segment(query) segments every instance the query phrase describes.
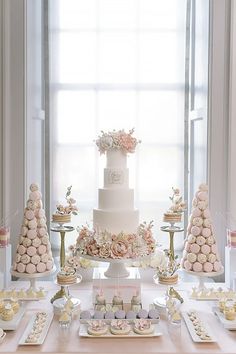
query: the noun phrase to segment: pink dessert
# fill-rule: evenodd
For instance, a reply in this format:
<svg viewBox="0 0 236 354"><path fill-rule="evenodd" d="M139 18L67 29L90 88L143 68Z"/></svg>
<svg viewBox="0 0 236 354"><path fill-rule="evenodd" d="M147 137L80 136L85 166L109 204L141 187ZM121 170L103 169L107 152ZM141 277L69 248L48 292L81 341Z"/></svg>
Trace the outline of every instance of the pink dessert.
<svg viewBox="0 0 236 354"><path fill-rule="evenodd" d="M191 231L192 235L196 236L200 235L201 231L200 227L196 226L193 226L191 229Z"/></svg>
<svg viewBox="0 0 236 354"><path fill-rule="evenodd" d="M205 272L209 272L208 273L213 271L213 264L209 262L205 262L207 263L204 263L203 267Z"/></svg>
<svg viewBox="0 0 236 354"><path fill-rule="evenodd" d="M203 228L202 231L202 235L205 237L209 237L211 234L211 229L209 228Z"/></svg>
<svg viewBox="0 0 236 354"><path fill-rule="evenodd" d="M46 271L46 264L41 262L37 264L37 272L42 273Z"/></svg>
<svg viewBox="0 0 236 354"><path fill-rule="evenodd" d="M190 263L187 259L184 263L184 268L188 271L192 270L192 263Z"/></svg>
<svg viewBox="0 0 236 354"><path fill-rule="evenodd" d="M21 234L22 236L26 236L27 234L28 228L24 226L22 226L21 230Z"/></svg>
<svg viewBox="0 0 236 354"><path fill-rule="evenodd" d="M45 254L47 250L46 246L44 245L40 245L38 248L38 254L41 255Z"/></svg>
<svg viewBox="0 0 236 354"><path fill-rule="evenodd" d="M29 248L27 247L31 246L32 243L30 239L26 237L25 237L22 243L24 247Z"/></svg>
<svg viewBox="0 0 236 354"><path fill-rule="evenodd" d="M33 256L35 255L37 251L35 247L31 246L27 249L27 254L32 257Z"/></svg>
<svg viewBox="0 0 236 354"><path fill-rule="evenodd" d="M36 190L36 191L31 192L29 195L29 199L33 201L36 201L40 199L41 197L41 193L40 192Z"/></svg>
<svg viewBox="0 0 236 354"><path fill-rule="evenodd" d="M203 213L204 218L210 218L211 217L209 209L208 208L204 210Z"/></svg>
<svg viewBox="0 0 236 354"><path fill-rule="evenodd" d="M4 247L8 246L10 237L10 231L9 227L5 227L3 226L1 227L0 228L0 247Z"/></svg>
<svg viewBox="0 0 236 354"><path fill-rule="evenodd" d="M211 246L211 250L213 254L216 254L217 252L217 248L216 244L214 244Z"/></svg>
<svg viewBox="0 0 236 354"><path fill-rule="evenodd" d="M41 256L41 260L43 263L47 263L49 259L49 255L46 253Z"/></svg>
<svg viewBox="0 0 236 354"><path fill-rule="evenodd" d="M37 234L36 230L28 230L27 235L28 238L32 240L36 238Z"/></svg>
<svg viewBox="0 0 236 354"><path fill-rule="evenodd" d="M37 237L32 241L32 245L37 248L41 245L41 239Z"/></svg>
<svg viewBox="0 0 236 354"><path fill-rule="evenodd" d="M32 220L34 217L34 212L31 210L26 210L25 215L26 219L28 220Z"/></svg>
<svg viewBox="0 0 236 354"><path fill-rule="evenodd" d="M190 251L193 253L198 254L200 250L200 246L198 244L194 243L195 244L191 244L190 247Z"/></svg>
<svg viewBox="0 0 236 354"><path fill-rule="evenodd" d="M217 262L214 262L214 270L217 272L219 272L221 268L221 263L219 261L215 261Z"/></svg>
<svg viewBox="0 0 236 354"><path fill-rule="evenodd" d="M208 200L208 196L207 192L203 191L202 191L198 193L198 196L199 200L204 201Z"/></svg>
<svg viewBox="0 0 236 354"><path fill-rule="evenodd" d="M18 252L21 256L22 255L26 253L26 249L23 245L19 245L18 248Z"/></svg>
<svg viewBox="0 0 236 354"><path fill-rule="evenodd" d="M35 265L36 265L40 262L40 258L41 259L39 255L35 254L35 255L31 257L31 262Z"/></svg>
<svg viewBox="0 0 236 354"><path fill-rule="evenodd" d="M38 232L39 236L43 237L44 236L45 236L47 232L46 232L45 228L38 228Z"/></svg>
<svg viewBox="0 0 236 354"><path fill-rule="evenodd" d="M30 259L29 255L25 254L21 256L21 261L23 264L27 264L30 263Z"/></svg>
<svg viewBox="0 0 236 354"><path fill-rule="evenodd" d="M197 272L201 272L203 268L201 263L199 262L195 262L193 265L193 271Z"/></svg>
<svg viewBox="0 0 236 354"><path fill-rule="evenodd" d="M206 245L201 246L201 252L206 255L208 255L211 251L211 250L210 246L205 244Z"/></svg>
<svg viewBox="0 0 236 354"><path fill-rule="evenodd" d="M202 236L197 236L196 241L197 244L201 246L205 244L206 243L206 239Z"/></svg>
<svg viewBox="0 0 236 354"><path fill-rule="evenodd" d="M197 217L193 218L192 224L199 227L202 226L203 222L203 219L200 217Z"/></svg>
<svg viewBox="0 0 236 354"><path fill-rule="evenodd" d="M31 219L28 223L28 227L31 229L37 229L37 222L34 218L32 221Z"/></svg>
<svg viewBox="0 0 236 354"><path fill-rule="evenodd" d="M26 267L27 266L22 263L18 263L17 266L17 272L22 273L24 273L26 268Z"/></svg>
<svg viewBox="0 0 236 354"><path fill-rule="evenodd" d="M36 266L34 264L30 263L28 264L27 264L26 268L26 272L30 274L32 274L36 272Z"/></svg>
<svg viewBox="0 0 236 354"><path fill-rule="evenodd" d="M195 217L200 217L202 213L200 209L198 208L194 208L192 211L192 216Z"/></svg>
<svg viewBox="0 0 236 354"><path fill-rule="evenodd" d="M53 266L53 262L50 260L46 263L46 267L48 271L52 270Z"/></svg>

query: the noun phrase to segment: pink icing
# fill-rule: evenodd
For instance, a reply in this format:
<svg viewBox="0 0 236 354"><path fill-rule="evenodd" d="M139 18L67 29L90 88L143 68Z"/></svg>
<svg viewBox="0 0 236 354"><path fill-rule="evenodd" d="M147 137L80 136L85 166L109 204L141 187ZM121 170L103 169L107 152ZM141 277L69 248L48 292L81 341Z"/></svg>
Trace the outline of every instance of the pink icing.
<svg viewBox="0 0 236 354"><path fill-rule="evenodd" d="M46 265L47 270L51 270L53 267L53 262L50 260L49 260Z"/></svg>
<svg viewBox="0 0 236 354"><path fill-rule="evenodd" d="M18 252L21 256L22 255L26 253L26 249L23 245L19 245L18 248Z"/></svg>
<svg viewBox="0 0 236 354"><path fill-rule="evenodd" d="M219 261L215 261L217 262L214 262L214 269L216 272L220 271L221 267L221 263Z"/></svg>
<svg viewBox="0 0 236 354"><path fill-rule="evenodd" d="M49 237L48 236L44 236L42 239L42 244L47 245L49 244Z"/></svg>
<svg viewBox="0 0 236 354"><path fill-rule="evenodd" d="M197 236L196 241L197 244L201 246L205 244L206 240L203 236Z"/></svg>
<svg viewBox="0 0 236 354"><path fill-rule="evenodd" d="M41 256L41 260L43 263L47 263L49 259L49 255L46 253Z"/></svg>
<svg viewBox="0 0 236 354"><path fill-rule="evenodd" d="M45 234L47 233L45 228L39 228L38 231L39 236L43 237L43 236L47 235Z"/></svg>
<svg viewBox="0 0 236 354"><path fill-rule="evenodd" d="M194 243L195 244L191 244L190 247L191 252L196 254L199 253L200 249L200 246L198 244Z"/></svg>
<svg viewBox="0 0 236 354"><path fill-rule="evenodd" d="M217 248L216 244L214 244L211 246L211 250L213 254L216 254L217 252Z"/></svg>
<svg viewBox="0 0 236 354"><path fill-rule="evenodd" d="M40 256L36 254L33 256L32 255L31 262L36 265L40 262Z"/></svg>
<svg viewBox="0 0 236 354"><path fill-rule="evenodd" d="M206 255L208 255L209 254L211 250L210 246L205 244L206 245L201 246L201 252Z"/></svg>
<svg viewBox="0 0 236 354"><path fill-rule="evenodd" d="M188 261L186 260L184 263L184 268L188 271L192 270L192 264Z"/></svg>
<svg viewBox="0 0 236 354"><path fill-rule="evenodd" d="M202 231L202 235L205 237L209 237L211 235L211 231L210 228L203 228Z"/></svg>
<svg viewBox="0 0 236 354"><path fill-rule="evenodd" d="M47 250L46 246L44 245L40 245L38 248L38 254L41 255L45 254Z"/></svg>
<svg viewBox="0 0 236 354"><path fill-rule="evenodd" d="M199 201L198 204L198 208L202 210L205 210L207 208L207 204L206 201Z"/></svg>
<svg viewBox="0 0 236 354"><path fill-rule="evenodd" d="M195 217L192 222L193 225L198 226L202 226L203 222L203 219L200 217Z"/></svg>
<svg viewBox="0 0 236 354"><path fill-rule="evenodd" d="M38 247L41 245L41 239L37 237L32 241L32 245L37 248Z"/></svg>
<svg viewBox="0 0 236 354"><path fill-rule="evenodd" d="M191 232L194 236L198 236L200 234L201 230L198 226L194 226L191 228Z"/></svg>
<svg viewBox="0 0 236 354"><path fill-rule="evenodd" d="M206 262L205 264L204 262L203 269L205 272L212 272L213 270L213 264L209 262Z"/></svg>
<svg viewBox="0 0 236 354"><path fill-rule="evenodd" d="M37 234L36 230L28 230L27 235L28 238L32 240L36 238Z"/></svg>
<svg viewBox="0 0 236 354"><path fill-rule="evenodd" d="M37 264L37 272L41 273L46 271L46 267L45 263L40 262L40 263Z"/></svg>
<svg viewBox="0 0 236 354"><path fill-rule="evenodd" d="M26 272L30 274L32 274L36 272L36 266L34 264L30 263L28 264L27 264L26 268Z"/></svg>
<svg viewBox="0 0 236 354"><path fill-rule="evenodd" d="M39 218L37 223L39 227L44 227L46 225L46 221L45 218L40 218L40 220Z"/></svg>
<svg viewBox="0 0 236 354"><path fill-rule="evenodd" d="M32 243L30 239L26 237L25 237L22 243L23 243L23 244L26 248L32 245L30 244Z"/></svg>
<svg viewBox="0 0 236 354"><path fill-rule="evenodd" d="M35 247L31 246L27 249L27 254L32 257L33 256L35 255L37 251Z"/></svg>
<svg viewBox="0 0 236 354"><path fill-rule="evenodd" d="M195 217L200 217L202 212L201 211L199 208L194 208L192 211L192 216Z"/></svg>
<svg viewBox="0 0 236 354"><path fill-rule="evenodd" d="M26 254L25 254L21 256L21 262L24 264L28 264L30 261L30 257Z"/></svg>
<svg viewBox="0 0 236 354"><path fill-rule="evenodd" d="M211 217L209 209L208 208L204 210L203 213L204 218L210 218Z"/></svg>
<svg viewBox="0 0 236 354"><path fill-rule="evenodd" d="M17 266L17 272L22 273L24 273L26 268L26 267L27 266L22 263L18 263Z"/></svg>
<svg viewBox="0 0 236 354"><path fill-rule="evenodd" d="M34 218L32 221L31 219L28 223L28 227L31 229L36 229L37 227L37 222Z"/></svg>
<svg viewBox="0 0 236 354"><path fill-rule="evenodd" d="M193 271L197 272L201 272L202 270L202 264L198 262L195 262L193 265Z"/></svg>
<svg viewBox="0 0 236 354"><path fill-rule="evenodd" d="M34 217L34 212L32 210L28 210L25 212L25 216L28 220L32 220Z"/></svg>
<svg viewBox="0 0 236 354"><path fill-rule="evenodd" d="M198 194L198 196L199 200L203 201L208 200L208 196L207 192L203 191L200 191Z"/></svg>

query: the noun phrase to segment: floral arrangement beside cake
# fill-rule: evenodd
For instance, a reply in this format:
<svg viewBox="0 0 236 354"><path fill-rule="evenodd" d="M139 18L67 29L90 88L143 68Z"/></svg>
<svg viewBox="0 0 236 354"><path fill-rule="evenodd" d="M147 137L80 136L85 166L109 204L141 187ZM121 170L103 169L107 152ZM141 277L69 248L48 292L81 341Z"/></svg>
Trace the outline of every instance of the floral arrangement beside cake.
<svg viewBox="0 0 236 354"><path fill-rule="evenodd" d="M56 207L56 209L55 213L52 214L52 221L55 223L63 224L66 223L70 223L71 221L71 215L77 215L78 213L78 209L76 205L76 200L71 197L71 194L72 186L68 186L65 198L67 203L67 205L58 204Z"/></svg>
<svg viewBox="0 0 236 354"><path fill-rule="evenodd" d="M139 224L139 210L134 208L134 190L129 188L129 170L127 167L127 153L134 153L136 148L140 141L133 136L134 130L130 130L127 134L124 130L104 132L96 139L96 144L101 154L106 153L107 161L106 167L104 170L104 186L98 190L98 208L93 210L93 228L83 227L79 228L79 235L77 239L77 247L79 254L91 256L95 258L114 259L133 259L149 255L153 253L155 248L155 241L152 235L153 222Z"/></svg>
<svg viewBox="0 0 236 354"><path fill-rule="evenodd" d="M182 214L186 208L186 203L183 199L178 188L174 188L172 187L173 194L168 198L170 199L172 203L169 209L165 212L163 217L163 221L171 224L178 223L180 223L182 218Z"/></svg>
<svg viewBox="0 0 236 354"><path fill-rule="evenodd" d="M26 208L24 210L24 216L20 234L14 262L13 265L13 271L19 273L31 274L40 273L43 275L53 269L54 263L52 255L50 241L47 229L45 213L42 202L42 196L37 184L33 183L30 187L29 199L28 199Z"/></svg>
<svg viewBox="0 0 236 354"><path fill-rule="evenodd" d="M181 262L182 267L187 271L199 273L203 272L212 274L220 272L223 269L216 243L216 239L212 223L210 211L208 205L208 186L205 184L201 184L196 193L192 203L192 209L187 230L187 237L185 243L182 261Z"/></svg>

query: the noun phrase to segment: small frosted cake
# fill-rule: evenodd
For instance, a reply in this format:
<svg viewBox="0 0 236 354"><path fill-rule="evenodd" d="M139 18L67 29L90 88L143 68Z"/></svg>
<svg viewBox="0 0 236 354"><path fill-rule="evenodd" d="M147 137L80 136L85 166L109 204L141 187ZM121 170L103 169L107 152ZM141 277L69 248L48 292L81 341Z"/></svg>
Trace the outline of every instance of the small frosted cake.
<svg viewBox="0 0 236 354"><path fill-rule="evenodd" d="M76 272L73 268L65 266L57 275L57 280L58 284L63 285L68 285L75 284L77 280Z"/></svg>
<svg viewBox="0 0 236 354"><path fill-rule="evenodd" d="M153 333L154 331L154 327L151 322L151 320L141 319L139 320L135 320L134 327L133 329L135 333L139 334L140 335L148 335Z"/></svg>
<svg viewBox="0 0 236 354"><path fill-rule="evenodd" d="M175 284L178 282L178 275L176 272L174 275L170 276L163 276L159 275L159 283L162 284L166 284L170 285Z"/></svg>
<svg viewBox="0 0 236 354"><path fill-rule="evenodd" d="M172 188L173 193L171 197L169 197L172 203L168 210L164 213L163 220L165 222L171 223L172 224L181 222L182 216L183 211L186 209L186 203L184 202L182 197L178 188Z"/></svg>
<svg viewBox="0 0 236 354"><path fill-rule="evenodd" d="M72 214L77 215L78 211L78 209L76 206L76 200L71 197L71 192L72 186L68 186L65 198L67 202L67 205L63 206L64 205L60 204L56 206L57 210L52 215L52 221L55 223L63 224L66 223L70 223L71 221L71 216Z"/></svg>
<svg viewBox="0 0 236 354"><path fill-rule="evenodd" d="M108 330L108 327L104 321L98 320L88 321L88 326L87 330L88 334L95 336L100 336L106 334Z"/></svg>
<svg viewBox="0 0 236 354"><path fill-rule="evenodd" d="M127 335L131 331L131 327L126 320L112 320L111 323L110 330L112 334L117 335Z"/></svg>

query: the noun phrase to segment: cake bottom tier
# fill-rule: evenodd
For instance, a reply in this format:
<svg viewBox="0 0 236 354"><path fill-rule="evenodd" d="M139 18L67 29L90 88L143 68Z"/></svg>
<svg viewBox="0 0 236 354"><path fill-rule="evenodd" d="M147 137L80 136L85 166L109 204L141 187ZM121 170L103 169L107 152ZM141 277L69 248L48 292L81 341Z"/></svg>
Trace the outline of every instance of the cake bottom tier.
<svg viewBox="0 0 236 354"><path fill-rule="evenodd" d="M95 229L98 228L100 232L106 230L112 233L117 234L123 231L125 233L133 233L137 232L137 229L139 225L139 209L130 210L114 211L110 211L99 209L93 209L93 224Z"/></svg>

